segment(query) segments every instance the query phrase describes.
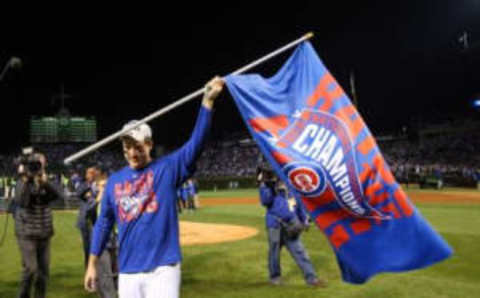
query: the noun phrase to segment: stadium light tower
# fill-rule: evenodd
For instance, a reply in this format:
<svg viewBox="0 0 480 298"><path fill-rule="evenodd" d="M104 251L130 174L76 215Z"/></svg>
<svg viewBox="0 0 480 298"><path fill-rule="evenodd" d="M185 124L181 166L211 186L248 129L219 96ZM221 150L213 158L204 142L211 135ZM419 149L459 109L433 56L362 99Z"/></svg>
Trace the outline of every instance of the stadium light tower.
<svg viewBox="0 0 480 298"><path fill-rule="evenodd" d="M60 91L58 94L54 94L52 97L52 105L58 98L60 101L60 111L65 111L65 99L66 99L73 97L69 94L66 94L64 89L64 84L62 83L60 87Z"/></svg>

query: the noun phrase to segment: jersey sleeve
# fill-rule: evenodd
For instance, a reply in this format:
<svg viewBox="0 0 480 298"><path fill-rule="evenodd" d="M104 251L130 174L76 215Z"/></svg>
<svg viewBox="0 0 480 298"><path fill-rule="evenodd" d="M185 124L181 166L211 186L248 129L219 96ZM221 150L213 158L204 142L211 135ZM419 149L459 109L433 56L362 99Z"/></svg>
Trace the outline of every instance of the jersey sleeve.
<svg viewBox="0 0 480 298"><path fill-rule="evenodd" d="M115 219L114 204L113 199L110 194L110 183L107 183L106 188L101 201L101 208L100 213L94 225L90 253L97 256L100 256L104 249L109 239L110 233L112 229Z"/></svg>
<svg viewBox="0 0 480 298"><path fill-rule="evenodd" d="M176 185L180 184L194 173L195 169L195 163L202 150L211 126L212 111L206 108L202 105L199 112L194 129L190 138L182 147L170 155L169 159L173 169Z"/></svg>

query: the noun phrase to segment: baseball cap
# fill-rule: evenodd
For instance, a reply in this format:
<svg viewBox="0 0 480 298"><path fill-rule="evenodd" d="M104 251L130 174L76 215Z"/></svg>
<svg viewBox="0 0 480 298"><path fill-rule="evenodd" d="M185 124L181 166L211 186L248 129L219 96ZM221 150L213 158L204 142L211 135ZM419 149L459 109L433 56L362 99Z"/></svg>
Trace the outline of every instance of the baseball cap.
<svg viewBox="0 0 480 298"><path fill-rule="evenodd" d="M126 137L130 137L137 141L142 142L143 142L147 139L151 139L152 137L152 131L149 125L145 123L144 123L131 130L123 134L121 138ZM124 130L128 128L133 126L139 122L138 120L131 120L123 126L122 130Z"/></svg>

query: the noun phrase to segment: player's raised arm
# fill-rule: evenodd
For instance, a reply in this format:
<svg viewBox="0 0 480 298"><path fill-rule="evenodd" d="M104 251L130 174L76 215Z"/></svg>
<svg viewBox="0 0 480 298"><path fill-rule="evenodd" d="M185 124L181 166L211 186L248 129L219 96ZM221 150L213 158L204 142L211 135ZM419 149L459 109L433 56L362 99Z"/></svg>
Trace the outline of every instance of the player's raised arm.
<svg viewBox="0 0 480 298"><path fill-rule="evenodd" d="M194 164L201 152L211 126L212 114L212 109L215 101L222 90L223 90L224 82L220 77L216 77L207 83L198 117L190 139L178 150L171 155L171 158L173 162L175 175L177 181L177 185L193 174L194 168Z"/></svg>

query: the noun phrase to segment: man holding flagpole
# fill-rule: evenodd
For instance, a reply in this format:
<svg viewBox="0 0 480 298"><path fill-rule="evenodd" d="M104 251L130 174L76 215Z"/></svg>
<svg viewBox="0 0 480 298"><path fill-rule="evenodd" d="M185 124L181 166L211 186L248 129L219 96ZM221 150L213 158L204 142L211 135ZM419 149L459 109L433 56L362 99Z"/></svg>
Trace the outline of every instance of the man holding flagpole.
<svg viewBox="0 0 480 298"><path fill-rule="evenodd" d="M194 173L194 164L200 153L211 125L212 111L215 100L223 88L224 82L218 76L207 84L198 118L190 140L179 149L168 156L155 160L150 157L150 152L153 147L152 132L148 124L142 124L126 133L122 138L123 153L128 165L110 176L106 185L101 205L101 211L94 227L89 261L84 283L87 291L95 291L98 277L97 269L98 259L107 244L113 224L117 222L119 249L119 298L154 297L172 298L179 297L181 256L179 240L179 228L176 207L176 188ZM135 125L135 122L129 122L125 126Z"/></svg>

